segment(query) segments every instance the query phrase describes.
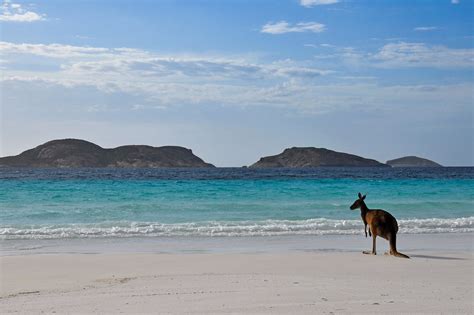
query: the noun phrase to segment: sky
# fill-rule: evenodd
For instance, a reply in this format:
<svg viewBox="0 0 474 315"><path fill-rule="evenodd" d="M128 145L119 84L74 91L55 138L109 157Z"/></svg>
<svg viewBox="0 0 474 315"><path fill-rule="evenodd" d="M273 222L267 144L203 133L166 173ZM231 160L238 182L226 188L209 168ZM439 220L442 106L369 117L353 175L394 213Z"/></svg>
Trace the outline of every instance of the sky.
<svg viewBox="0 0 474 315"><path fill-rule="evenodd" d="M0 156L14 155L53 139L81 138L107 148L126 144L179 145L192 149L196 155L217 166L240 166L252 164L263 156L278 154L288 147L301 146L322 147L384 161L407 155L416 155L454 166L473 165L474 73L474 2L465 0L406 1L322 0L214 0L174 1L130 0L26 1L12 0L2 2L0 9L0 101Z"/></svg>

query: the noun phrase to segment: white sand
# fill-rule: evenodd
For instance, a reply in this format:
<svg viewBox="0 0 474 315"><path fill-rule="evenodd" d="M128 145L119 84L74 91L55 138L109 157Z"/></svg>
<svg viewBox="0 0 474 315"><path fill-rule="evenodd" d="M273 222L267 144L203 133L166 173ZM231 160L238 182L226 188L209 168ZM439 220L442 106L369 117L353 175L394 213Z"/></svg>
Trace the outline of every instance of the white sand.
<svg viewBox="0 0 474 315"><path fill-rule="evenodd" d="M410 250L411 260L382 255L370 256L355 252L298 252L294 251L251 253L167 254L140 253L66 254L67 253L1 256L1 290L0 313L120 313L278 313L282 314L377 313L440 313L451 314L458 313L473 314L473 260L472 251L463 251L424 251L417 254Z"/></svg>

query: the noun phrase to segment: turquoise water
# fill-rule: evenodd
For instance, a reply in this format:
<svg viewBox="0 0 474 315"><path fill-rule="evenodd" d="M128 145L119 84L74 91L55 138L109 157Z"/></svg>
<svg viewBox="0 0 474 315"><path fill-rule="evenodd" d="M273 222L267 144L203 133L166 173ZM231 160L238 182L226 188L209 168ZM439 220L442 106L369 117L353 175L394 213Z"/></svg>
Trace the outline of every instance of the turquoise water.
<svg viewBox="0 0 474 315"><path fill-rule="evenodd" d="M474 180L470 169L459 174L454 171L449 174L433 174L426 170L421 175L390 173L380 176L380 169L361 177L358 171L333 171L332 179L329 171L298 174L259 175L247 176L248 170L235 169L231 175L214 170L214 176L196 176L192 171L186 175L182 173L151 174L133 173L108 174L86 171L72 174L65 171L59 174L55 171L28 171L4 172L0 178L0 236L5 239L23 239L89 237L164 236L202 235L239 236L299 234L360 234L362 225L358 209L350 212L349 207L356 198L358 192L367 193L366 201L369 208L381 208L390 212L398 219L401 233L419 233L474 232Z"/></svg>

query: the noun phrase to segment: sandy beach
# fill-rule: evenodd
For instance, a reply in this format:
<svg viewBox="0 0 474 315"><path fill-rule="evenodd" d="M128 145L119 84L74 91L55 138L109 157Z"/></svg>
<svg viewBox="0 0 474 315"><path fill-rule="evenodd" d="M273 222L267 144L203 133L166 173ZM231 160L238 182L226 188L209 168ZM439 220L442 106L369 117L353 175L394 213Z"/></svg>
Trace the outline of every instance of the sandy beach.
<svg viewBox="0 0 474 315"><path fill-rule="evenodd" d="M195 251L188 253L153 253L142 250L104 251L100 253L67 253L59 250L54 253L12 253L1 257L1 297L0 304L2 313L156 313L237 313L258 314L262 313L297 314L381 313L469 314L473 312L473 273L472 234L454 236L446 235L404 236L405 241L417 238L423 239L405 251L413 258L407 260L383 255L386 246L380 241L380 255L374 256L364 255L357 251L337 250L346 240L328 238L324 241L334 247L299 250L283 247L257 251L249 249L235 252ZM436 249L436 243L445 249ZM298 243L292 238L290 244Z"/></svg>

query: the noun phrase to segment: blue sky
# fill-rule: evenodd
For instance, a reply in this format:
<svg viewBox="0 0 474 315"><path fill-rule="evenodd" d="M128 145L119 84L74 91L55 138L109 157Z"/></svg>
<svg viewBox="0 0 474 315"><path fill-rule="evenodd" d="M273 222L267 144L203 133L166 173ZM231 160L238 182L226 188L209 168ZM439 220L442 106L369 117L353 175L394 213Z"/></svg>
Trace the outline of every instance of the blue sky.
<svg viewBox="0 0 474 315"><path fill-rule="evenodd" d="M417 155L433 159L445 165L473 165L473 77L474 57L473 2L464 0L414 1L360 1L338 0L236 1L24 1L3 1L0 13L1 41L0 45L1 91L1 130L0 155L12 155L51 139L72 137L90 140L104 147L111 147L125 144L180 145L188 147L204 159L219 166L238 166L251 164L261 156L279 153L288 146L313 146L348 152L383 161L405 155Z"/></svg>

